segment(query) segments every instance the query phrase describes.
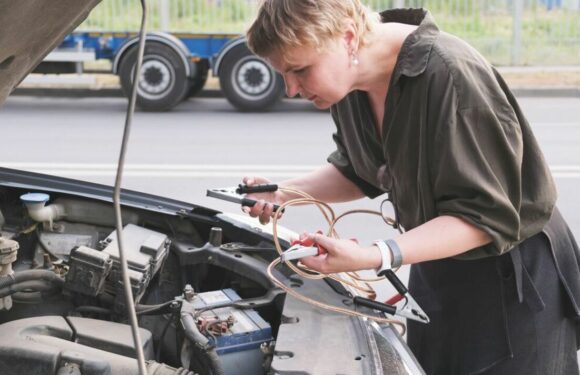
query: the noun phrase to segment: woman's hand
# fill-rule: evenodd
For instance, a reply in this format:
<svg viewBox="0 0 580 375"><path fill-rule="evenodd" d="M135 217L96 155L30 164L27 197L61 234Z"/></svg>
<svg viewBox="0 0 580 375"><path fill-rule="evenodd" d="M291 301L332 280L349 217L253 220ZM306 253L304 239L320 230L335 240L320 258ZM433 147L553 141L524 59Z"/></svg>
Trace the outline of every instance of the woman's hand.
<svg viewBox="0 0 580 375"><path fill-rule="evenodd" d="M309 268L324 274L355 271L367 269L377 269L381 264L382 260L380 252L376 246L362 247L352 240L331 238L320 234L308 234L306 236L325 249L327 253L312 257L308 257L301 259L302 264Z"/></svg>
<svg viewBox="0 0 580 375"><path fill-rule="evenodd" d="M267 224L274 215L275 214L273 206L275 204L281 205L286 202L287 199L285 194L279 190L274 192L258 193L252 193L245 196L247 198L256 200L256 204L252 207L242 206L243 211L253 217L258 217L261 224ZM242 183L249 186L260 184L268 184L272 182L267 179L262 177L247 177L247 176L242 179ZM280 212L279 218L283 215Z"/></svg>

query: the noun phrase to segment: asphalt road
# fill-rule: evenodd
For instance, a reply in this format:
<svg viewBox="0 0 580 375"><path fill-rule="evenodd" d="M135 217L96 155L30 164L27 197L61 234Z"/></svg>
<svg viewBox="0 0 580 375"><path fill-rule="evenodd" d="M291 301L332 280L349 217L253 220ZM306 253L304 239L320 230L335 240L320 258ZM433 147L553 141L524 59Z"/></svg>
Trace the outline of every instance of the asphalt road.
<svg viewBox="0 0 580 375"><path fill-rule="evenodd" d="M205 197L206 188L237 185L243 175L264 175L275 181L309 171L324 161L333 148L331 137L333 126L329 113L314 109L309 103L299 100L286 100L270 113L238 113L223 99L195 99L183 103L169 113L136 113L130 140L124 183L125 188L163 195L221 210L242 213L234 204ZM51 98L13 97L8 99L0 113L1 148L0 159L3 166L31 170L108 184L113 184L127 102L120 98ZM555 177L559 192L559 206L576 236L580 240L580 200L577 196L580 184L580 98L521 98L520 103L528 117ZM342 237L356 237L364 243L394 235L378 217L357 215L345 219L337 228ZM301 207L289 209L281 224L298 232L328 228L314 208ZM379 209L380 198L334 206L338 213L355 208ZM403 269L400 276L406 280L407 270Z"/></svg>

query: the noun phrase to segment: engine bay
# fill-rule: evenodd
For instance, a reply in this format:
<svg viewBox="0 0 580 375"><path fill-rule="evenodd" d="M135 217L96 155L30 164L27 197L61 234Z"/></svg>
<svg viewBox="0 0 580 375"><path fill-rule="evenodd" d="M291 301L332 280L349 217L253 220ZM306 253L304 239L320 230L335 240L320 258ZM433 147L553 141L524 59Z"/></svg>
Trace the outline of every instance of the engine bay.
<svg viewBox="0 0 580 375"><path fill-rule="evenodd" d="M280 260L274 241L274 230L246 216L221 212L186 202L124 189L121 193L121 235L145 363L148 375L237 374L395 374L422 373L416 361L394 325L371 324L364 319L322 309L288 294L292 291L313 301L353 309L364 314L378 316L378 312L363 306L353 307L353 292L330 278L319 280L304 278L286 266L270 267ZM85 375L135 375L140 373L124 290L119 274L118 234L110 186L0 167L0 374ZM297 234L279 225L276 233L281 249L288 249ZM273 280L286 286L282 290Z"/></svg>
<svg viewBox="0 0 580 375"><path fill-rule="evenodd" d="M125 296L123 292L119 257L118 234L115 229L114 213L112 203L54 192L0 187L0 332L0 373L99 374L137 374L133 341L127 319ZM171 215L155 210L123 206L123 245L149 374L264 374L270 371L275 340L281 323L285 294L274 286L266 274L266 267L276 255L271 241L261 231L250 231L218 220L209 212L181 212Z"/></svg>

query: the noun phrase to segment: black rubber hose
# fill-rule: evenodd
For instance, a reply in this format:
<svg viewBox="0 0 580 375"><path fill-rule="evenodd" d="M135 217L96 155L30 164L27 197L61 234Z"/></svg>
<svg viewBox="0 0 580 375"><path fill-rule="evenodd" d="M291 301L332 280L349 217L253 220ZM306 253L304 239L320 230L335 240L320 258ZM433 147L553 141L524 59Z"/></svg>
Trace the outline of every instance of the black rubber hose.
<svg viewBox="0 0 580 375"><path fill-rule="evenodd" d="M27 270L18 272L0 279L0 297L4 297L19 292L30 289L36 291L43 291L58 288L62 288L64 285L64 280L54 273L54 272L46 270Z"/></svg>
<svg viewBox="0 0 580 375"><path fill-rule="evenodd" d="M181 323L184 329L186 337L201 349L207 360L213 375L224 375L224 371L220 360L215 348L210 345L208 338L203 335L199 330L192 315L184 311L181 315Z"/></svg>
<svg viewBox="0 0 580 375"><path fill-rule="evenodd" d="M15 279L14 275L9 275L11 276L5 276L1 278L0 279L0 289L2 289L5 287L7 287L15 283Z"/></svg>
<svg viewBox="0 0 580 375"><path fill-rule="evenodd" d="M113 311L109 309L101 307L93 306L80 306L76 308L75 307L74 311L80 313L90 313L104 315L109 315L113 314Z"/></svg>
<svg viewBox="0 0 580 375"><path fill-rule="evenodd" d="M62 297L61 291L58 289L50 289L52 290L42 292L38 291L26 292L18 292L11 295L14 302L18 303L27 304L36 304L41 303L58 298L58 297Z"/></svg>
<svg viewBox="0 0 580 375"><path fill-rule="evenodd" d="M64 285L64 280L57 275L53 271L45 270L28 270L24 271L15 272L12 276L7 276L0 279L0 290L10 285L15 284L26 281L38 280L42 280L50 282L56 285L60 286Z"/></svg>
<svg viewBox="0 0 580 375"><path fill-rule="evenodd" d="M14 302L20 303L35 304L42 303L44 300L42 294L39 292L17 292L12 295L12 298Z"/></svg>
<svg viewBox="0 0 580 375"><path fill-rule="evenodd" d="M169 312L171 305L176 301L172 300L164 303L153 305L135 304L135 310L138 315L156 315L163 314Z"/></svg>
<svg viewBox="0 0 580 375"><path fill-rule="evenodd" d="M174 301L172 300L170 301L158 304L151 305L143 304L136 304L135 307L136 311L148 310L157 309L163 308L169 305Z"/></svg>
<svg viewBox="0 0 580 375"><path fill-rule="evenodd" d="M176 315L172 315L168 317L167 316L167 321L164 326L161 334L158 341L158 345L157 346L155 355L156 361L161 361L161 348L162 348L165 337L168 330L171 325L172 321L176 319Z"/></svg>
<svg viewBox="0 0 580 375"><path fill-rule="evenodd" d="M59 286L44 280L31 280L29 281L25 281L18 283L13 284L0 289L0 298L8 296L18 292L21 292L29 290L38 291L45 291L52 290Z"/></svg>

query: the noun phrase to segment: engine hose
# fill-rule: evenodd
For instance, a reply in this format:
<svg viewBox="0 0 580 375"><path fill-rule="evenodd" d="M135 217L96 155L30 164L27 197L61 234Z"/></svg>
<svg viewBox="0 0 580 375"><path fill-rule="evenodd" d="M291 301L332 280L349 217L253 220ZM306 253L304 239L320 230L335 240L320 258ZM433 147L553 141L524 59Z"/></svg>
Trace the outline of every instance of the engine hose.
<svg viewBox="0 0 580 375"><path fill-rule="evenodd" d="M16 272L13 274L0 279L0 298L29 289L40 291L51 290L55 288L62 288L64 285L64 280L53 272L48 270L28 270L24 271Z"/></svg>
<svg viewBox="0 0 580 375"><path fill-rule="evenodd" d="M37 304L63 297L60 289L55 288L47 291L33 291L17 292L11 295L13 301L17 303L28 304Z"/></svg>
<svg viewBox="0 0 580 375"><path fill-rule="evenodd" d="M24 271L15 272L14 274L0 278L0 289L4 289L5 287L27 281L40 280L46 281L62 287L65 281L52 271L46 270L28 270Z"/></svg>
<svg viewBox="0 0 580 375"><path fill-rule="evenodd" d="M52 290L56 287L58 287L61 285L56 285L45 280L31 280L12 284L13 285L6 286L0 289L0 298L2 298L16 293L21 292L28 290L39 291L45 291Z"/></svg>
<svg viewBox="0 0 580 375"><path fill-rule="evenodd" d="M135 304L135 310L138 315L157 315L166 313L170 308L176 301L172 300L159 304L153 305Z"/></svg>
<svg viewBox="0 0 580 375"><path fill-rule="evenodd" d="M215 348L210 345L209 339L202 334L199 330L192 315L186 312L182 312L181 317L181 321L186 337L196 345L203 353L208 362L212 375L224 375L224 371L219 357Z"/></svg>
<svg viewBox="0 0 580 375"><path fill-rule="evenodd" d="M15 283L15 280L14 275L10 275L0 278L0 289L2 289L5 287L7 287Z"/></svg>
<svg viewBox="0 0 580 375"><path fill-rule="evenodd" d="M18 303L35 304L42 303L44 300L42 294L39 292L17 292L12 295L12 297L13 301Z"/></svg>
<svg viewBox="0 0 580 375"><path fill-rule="evenodd" d="M75 312L80 313L87 313L105 315L109 315L109 316L113 314L113 310L108 309L106 308L94 306L79 306L74 309Z"/></svg>
<svg viewBox="0 0 580 375"><path fill-rule="evenodd" d="M13 302L31 304L36 304L44 302L44 298L41 292L40 292L34 291L36 292L17 292L12 295Z"/></svg>

